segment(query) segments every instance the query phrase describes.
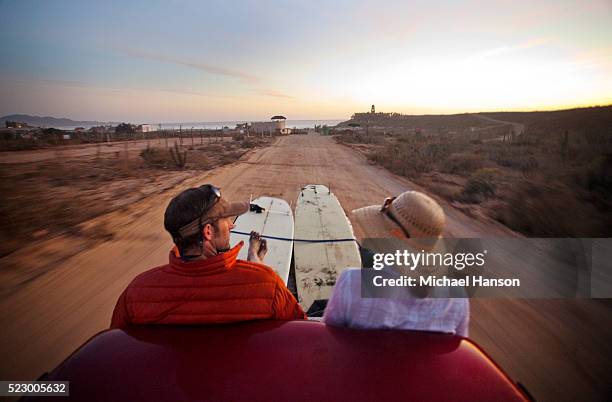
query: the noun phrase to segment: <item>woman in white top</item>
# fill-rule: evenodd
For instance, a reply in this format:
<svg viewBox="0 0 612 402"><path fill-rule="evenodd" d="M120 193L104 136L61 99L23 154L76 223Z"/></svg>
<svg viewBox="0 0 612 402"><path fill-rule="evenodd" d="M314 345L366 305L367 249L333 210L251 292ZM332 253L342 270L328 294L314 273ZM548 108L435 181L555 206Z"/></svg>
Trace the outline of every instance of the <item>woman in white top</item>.
<svg viewBox="0 0 612 402"><path fill-rule="evenodd" d="M456 298L424 297L432 290L427 288L417 288L413 297L365 298L361 296L361 270L357 268L343 270L337 281L324 313L323 322L330 325L352 327L356 328L397 329L443 332L467 337L469 320L469 300L465 298ZM389 252L397 248L397 241L404 248L415 252L435 250L444 228L445 218L443 210L435 200L420 192L408 191L397 197L386 199L382 206L369 206L352 211L353 223L359 225L365 238L378 239L372 242L374 252Z"/></svg>

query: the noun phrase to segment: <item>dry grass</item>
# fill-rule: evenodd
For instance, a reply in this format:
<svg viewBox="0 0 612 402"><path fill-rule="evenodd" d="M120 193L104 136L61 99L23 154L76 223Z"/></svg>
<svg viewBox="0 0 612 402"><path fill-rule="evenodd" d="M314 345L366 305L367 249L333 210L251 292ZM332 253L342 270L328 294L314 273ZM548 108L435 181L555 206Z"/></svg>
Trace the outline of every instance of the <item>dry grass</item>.
<svg viewBox="0 0 612 402"><path fill-rule="evenodd" d="M164 147L149 147L136 156L119 152L72 159L64 158L49 161L14 164L4 164L0 170L0 257L12 253L22 245L45 237L67 234L91 241L105 241L113 236L113 232L104 227L93 228L83 224L93 218L127 206L152 194L162 192L174 187L181 181L193 175L194 171L206 170L238 160L249 148L244 148L242 143L229 143L225 142L191 147L176 145L181 153L186 153L186 164L182 167L177 165L169 150ZM272 141L257 139L249 147L264 146Z"/></svg>
<svg viewBox="0 0 612 402"><path fill-rule="evenodd" d="M103 160L82 162L69 161L37 163L27 167L22 165L8 166L0 174L0 257L13 251L21 244L25 244L38 238L63 233L81 235L95 239L107 239L113 235L106 231L91 231L81 234L78 224L122 206L121 200L129 200L142 194L138 191L139 185L153 178L140 169L140 162L132 160L127 162L121 159L108 158Z"/></svg>
<svg viewBox="0 0 612 402"><path fill-rule="evenodd" d="M238 160L246 151L254 148L266 146L271 143L272 139L268 137L264 138L245 137L242 135L234 136L234 141L194 146L182 146L176 143L167 149L163 147L148 147L139 154L148 167L167 170L182 170L186 169L199 170L204 170L212 168L216 166L228 164ZM177 161L182 155L186 155L184 163Z"/></svg>

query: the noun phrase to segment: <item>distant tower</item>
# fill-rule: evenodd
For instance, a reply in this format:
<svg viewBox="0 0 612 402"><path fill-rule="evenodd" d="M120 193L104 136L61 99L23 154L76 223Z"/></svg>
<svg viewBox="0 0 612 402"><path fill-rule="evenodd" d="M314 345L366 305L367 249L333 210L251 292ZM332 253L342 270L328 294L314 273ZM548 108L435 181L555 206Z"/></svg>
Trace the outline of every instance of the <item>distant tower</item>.
<svg viewBox="0 0 612 402"><path fill-rule="evenodd" d="M374 103L371 107L371 113L375 113L375 106Z"/></svg>

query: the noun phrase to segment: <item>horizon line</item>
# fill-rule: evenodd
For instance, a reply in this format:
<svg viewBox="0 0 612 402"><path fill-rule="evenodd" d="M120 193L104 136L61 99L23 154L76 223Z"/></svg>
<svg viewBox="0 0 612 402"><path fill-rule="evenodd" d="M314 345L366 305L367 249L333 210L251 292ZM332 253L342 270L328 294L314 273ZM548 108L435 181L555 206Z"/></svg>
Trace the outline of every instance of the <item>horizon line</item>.
<svg viewBox="0 0 612 402"><path fill-rule="evenodd" d="M395 113L405 116L447 116L467 114L496 113L519 113L550 112L563 111L579 109L596 108L612 107L612 100L610 103L596 104L581 104L561 106L541 107L522 109L504 109L456 112L448 113L412 113L379 111L375 112L389 114ZM4 115L0 118L4 118L15 115L20 115L38 118L43 118L66 119L78 122L115 123L138 121L145 121L147 120L123 119L97 120L95 119L76 119L64 116L59 117L48 115L43 115L24 113L12 113ZM152 123L142 123L145 124L178 124L201 123L216 123L250 121L266 121L271 119L254 119L211 120L170 121L164 121ZM287 118L288 121L337 121L350 120L352 117L344 118ZM361 113L367 114L372 112L366 110L353 112L353 114Z"/></svg>

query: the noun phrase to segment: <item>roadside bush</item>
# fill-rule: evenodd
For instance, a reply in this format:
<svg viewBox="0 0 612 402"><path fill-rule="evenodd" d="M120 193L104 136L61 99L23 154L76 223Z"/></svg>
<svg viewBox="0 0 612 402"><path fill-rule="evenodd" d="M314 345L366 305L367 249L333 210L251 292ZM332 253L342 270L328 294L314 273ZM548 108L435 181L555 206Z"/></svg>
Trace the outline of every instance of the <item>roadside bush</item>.
<svg viewBox="0 0 612 402"><path fill-rule="evenodd" d="M577 199L576 192L566 186L558 183L552 184L530 181L524 181L515 186L504 208L498 210L497 219L512 229L531 236L554 237L595 237L608 236L610 232L609 224L610 218L596 211L592 204Z"/></svg>
<svg viewBox="0 0 612 402"><path fill-rule="evenodd" d="M209 160L207 156L203 153L201 152L195 151L189 153L189 161L188 165L190 168L199 169L207 169L209 166Z"/></svg>
<svg viewBox="0 0 612 402"><path fill-rule="evenodd" d="M590 201L602 211L608 213L612 211L612 200L610 196L612 193L612 154L607 154L595 159L595 160L589 164L577 166L571 170L567 178L570 185L574 184L576 187L584 192L584 197Z"/></svg>
<svg viewBox="0 0 612 402"><path fill-rule="evenodd" d="M440 171L447 173L466 175L484 167L486 162L482 156L473 154L452 154L441 162Z"/></svg>
<svg viewBox="0 0 612 402"><path fill-rule="evenodd" d="M417 176L423 173L431 172L434 168L433 159L422 155L420 150L411 144L405 143L399 143L393 144L387 143L386 146L375 151L368 156L368 159L377 163L396 174L411 177Z"/></svg>
<svg viewBox="0 0 612 402"><path fill-rule="evenodd" d="M586 188L591 191L600 193L602 195L610 196L612 193L612 154L607 154L594 162L588 169L586 173Z"/></svg>
<svg viewBox="0 0 612 402"><path fill-rule="evenodd" d="M428 187L432 192L448 200L453 200L458 197L458 192L455 187L440 183L435 183Z"/></svg>
<svg viewBox="0 0 612 402"><path fill-rule="evenodd" d="M213 153L223 153L224 149L225 149L223 145L219 144L210 144L205 148L206 150L207 151Z"/></svg>
<svg viewBox="0 0 612 402"><path fill-rule="evenodd" d="M241 147L244 148L252 148L256 146L256 144L253 140L246 138L241 143Z"/></svg>
<svg viewBox="0 0 612 402"><path fill-rule="evenodd" d="M176 141L173 148L172 146L169 150L169 153L171 157L175 167L182 169L185 167L187 160L187 150L182 150Z"/></svg>
<svg viewBox="0 0 612 402"><path fill-rule="evenodd" d="M495 196L496 187L493 181L496 171L495 169L489 168L484 168L476 171L468 180L465 185L459 198L461 201L473 203L478 203L489 197Z"/></svg>
<svg viewBox="0 0 612 402"><path fill-rule="evenodd" d="M140 152L140 157L150 166L165 166L168 161L168 154L164 149L152 147L148 147Z"/></svg>
<svg viewBox="0 0 612 402"><path fill-rule="evenodd" d="M425 146L423 150L423 154L428 157L439 159L447 158L451 153L451 148L450 144L440 143L432 143Z"/></svg>
<svg viewBox="0 0 612 402"><path fill-rule="evenodd" d="M383 133L370 133L368 134L360 132L346 132L346 131L334 137L337 142L343 143L366 144L371 144L378 145L386 143Z"/></svg>
<svg viewBox="0 0 612 402"><path fill-rule="evenodd" d="M236 161L242 156L243 152L229 152L221 157L220 162L223 165L232 163Z"/></svg>

